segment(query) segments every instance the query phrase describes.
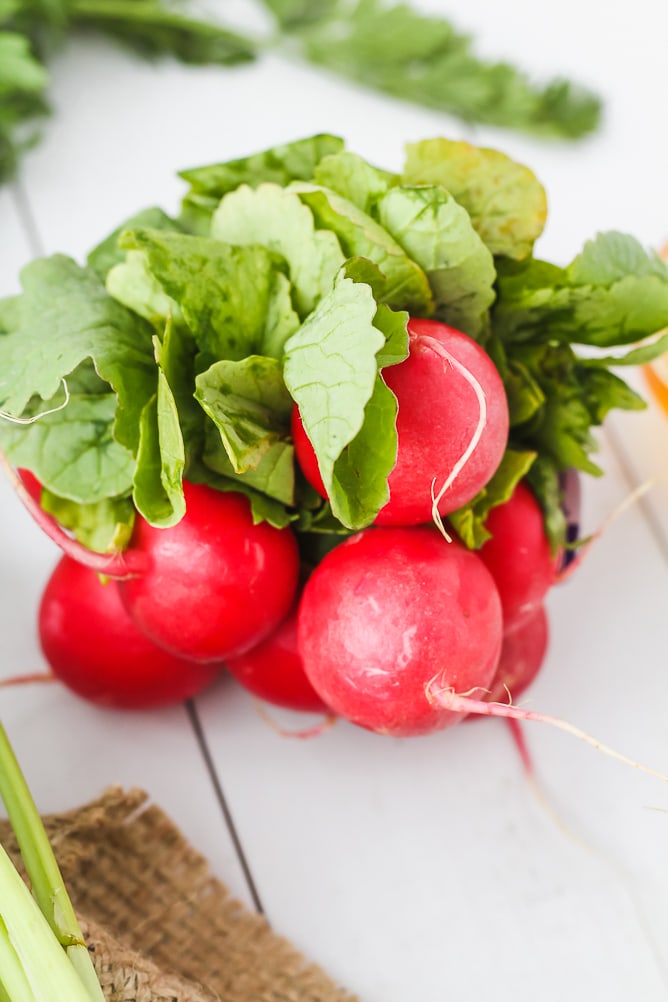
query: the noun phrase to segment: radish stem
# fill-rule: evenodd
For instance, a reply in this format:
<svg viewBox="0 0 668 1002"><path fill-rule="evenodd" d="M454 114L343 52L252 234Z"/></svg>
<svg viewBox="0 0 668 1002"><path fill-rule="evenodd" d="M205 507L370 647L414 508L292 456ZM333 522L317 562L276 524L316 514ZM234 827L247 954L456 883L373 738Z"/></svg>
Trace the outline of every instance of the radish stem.
<svg viewBox="0 0 668 1002"><path fill-rule="evenodd" d="M77 562L95 571L99 574L119 580L123 580L141 575L146 568L146 562L142 555L135 552L105 554L91 551L69 535L52 516L48 514L32 496L23 483L16 471L12 468L5 455L0 450L0 464L4 469L17 496L37 524L50 539L65 553Z"/></svg>

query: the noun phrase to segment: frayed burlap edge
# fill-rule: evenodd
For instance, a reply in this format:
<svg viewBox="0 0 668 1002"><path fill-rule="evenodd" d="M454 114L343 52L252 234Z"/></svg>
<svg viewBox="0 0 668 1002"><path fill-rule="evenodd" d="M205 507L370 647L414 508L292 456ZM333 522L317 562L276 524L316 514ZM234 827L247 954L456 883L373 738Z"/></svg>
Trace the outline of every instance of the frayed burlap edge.
<svg viewBox="0 0 668 1002"><path fill-rule="evenodd" d="M354 996L336 985L318 966L309 963L288 941L272 932L266 921L235 900L169 818L140 790L109 789L98 799L73 812L45 817L45 824L73 902L89 933L91 949L108 999L117 1002L357 1002ZM7 823L0 823L0 840L15 859L18 849Z"/></svg>
<svg viewBox="0 0 668 1002"><path fill-rule="evenodd" d="M150 961L114 938L101 926L80 915L81 928L91 953L96 971L106 999L110 1002L218 1002L219 997L215 996L173 974L166 974Z"/></svg>

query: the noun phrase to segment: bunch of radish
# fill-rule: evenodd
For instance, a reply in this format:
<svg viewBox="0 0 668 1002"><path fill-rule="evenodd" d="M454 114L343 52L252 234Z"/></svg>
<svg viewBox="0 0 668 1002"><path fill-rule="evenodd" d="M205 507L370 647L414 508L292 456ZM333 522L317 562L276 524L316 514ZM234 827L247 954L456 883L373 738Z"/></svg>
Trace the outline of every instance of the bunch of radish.
<svg viewBox="0 0 668 1002"><path fill-rule="evenodd" d="M154 207L141 211L92 250L83 266L60 254L34 261L22 272L22 294L0 301L0 447L21 498L64 554L45 590L39 613L40 644L53 673L78 694L108 706L148 708L193 696L224 671L268 703L343 718L378 733L405 736L439 731L472 715L522 715L513 702L538 672L548 645L545 596L571 555L568 519L578 521L572 481L581 472L599 476L593 431L612 407L634 409L645 404L611 369L646 362L666 349L666 337L611 357L606 349L635 343L668 325L668 265L628 236L601 233L565 268L533 257L546 217L546 193L532 171L499 152L441 138L409 144L402 170L386 171L347 150L341 138L323 133L236 160L183 172L189 187L177 219Z"/></svg>
<svg viewBox="0 0 668 1002"><path fill-rule="evenodd" d="M373 525L342 540L312 569L302 566L295 532L252 521L249 503L243 495L185 483L186 515L175 526L157 529L138 517L129 547L117 557L90 553L37 508L39 490L28 474L33 512L48 533L66 551L45 588L39 612L39 639L51 671L77 694L104 705L144 709L193 696L226 668L258 698L292 709L333 713L378 732L401 736L428 733L463 719L428 696L433 681L454 692L507 701L531 681L544 658L547 636L543 598L556 577L557 561L547 541L542 512L530 489L520 481L509 501L492 509L487 523L491 537L476 554L446 532L441 519L476 497L497 469L507 445L508 411L503 384L488 355L468 335L432 320L409 321L409 357L384 376L398 399L398 454L389 482L390 498ZM292 420L297 460L308 481L324 495L316 458L295 406Z"/></svg>

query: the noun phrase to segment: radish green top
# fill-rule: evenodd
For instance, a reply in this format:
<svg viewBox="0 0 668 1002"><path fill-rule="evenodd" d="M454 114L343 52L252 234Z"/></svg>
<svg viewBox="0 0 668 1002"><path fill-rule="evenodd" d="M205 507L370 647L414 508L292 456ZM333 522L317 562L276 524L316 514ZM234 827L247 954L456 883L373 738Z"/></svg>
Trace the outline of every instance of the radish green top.
<svg viewBox="0 0 668 1002"><path fill-rule="evenodd" d="M566 268L537 259L532 251L546 221L545 192L533 172L499 152L441 138L410 144L402 170L383 170L349 151L337 136L318 135L234 161L187 170L182 175L189 186L178 219L152 207L127 221L96 247L82 265L61 254L31 262L22 272L22 294L0 301L0 410L16 418L43 415L29 425L0 420L0 446L14 465L32 470L45 487L41 503L92 549L123 548L137 510L154 526L171 526L184 515L183 478L248 495L255 519L308 532L346 533L372 523L387 499L387 480L397 457L396 400L379 373L407 357L409 315L440 320L474 337L491 356L503 379L511 416L506 457L483 492L449 518L468 546L479 546L485 538L484 519L526 473L540 501L553 545L563 541L564 521L559 502L558 473L572 467L597 475L593 432L611 408L637 409L645 405L612 369L645 361L668 347L660 338L619 358L597 350L633 344L668 326L668 266L633 238L616 232L597 235ZM325 502L306 484L295 463L289 415L295 400L330 492Z"/></svg>

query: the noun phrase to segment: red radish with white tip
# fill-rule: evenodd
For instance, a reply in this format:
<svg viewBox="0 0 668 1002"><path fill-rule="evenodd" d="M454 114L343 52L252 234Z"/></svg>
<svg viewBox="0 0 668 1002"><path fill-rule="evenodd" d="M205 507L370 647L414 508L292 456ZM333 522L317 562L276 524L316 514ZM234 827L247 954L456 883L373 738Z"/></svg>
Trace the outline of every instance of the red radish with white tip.
<svg viewBox="0 0 668 1002"><path fill-rule="evenodd" d="M388 479L390 498L376 518L375 524L406 526L429 522L462 507L483 488L497 468L506 448L509 423L507 399L500 375L488 354L472 339L462 332L436 321L411 318L408 323L409 355L402 363L382 369L382 378L398 399L397 431L398 439L397 461ZM293 413L293 434L298 462L308 481L324 497L325 491L314 451L297 413Z"/></svg>
<svg viewBox="0 0 668 1002"><path fill-rule="evenodd" d="M502 621L500 601L492 577L477 556L457 542L447 543L434 526L402 528L370 528L350 537L326 555L310 576L302 594L298 619L298 640L305 671L314 688L333 712L372 731L399 736L425 734L450 726L463 718L460 713L445 712L426 698L425 688L436 673L445 670L452 686L462 691L489 686L495 673L501 645Z"/></svg>

